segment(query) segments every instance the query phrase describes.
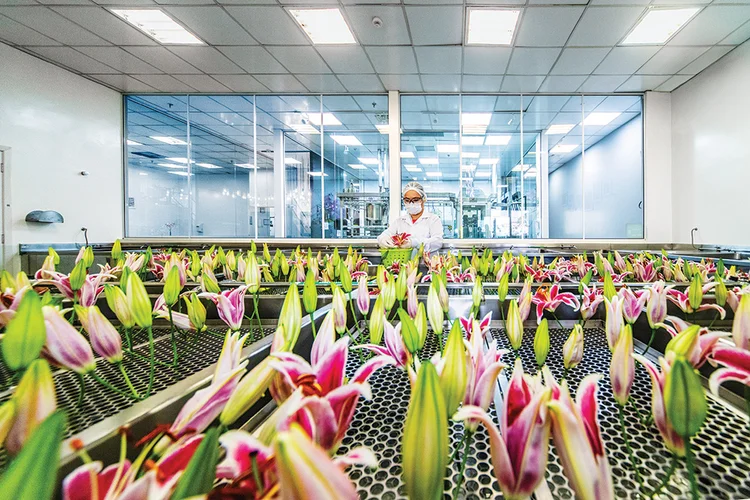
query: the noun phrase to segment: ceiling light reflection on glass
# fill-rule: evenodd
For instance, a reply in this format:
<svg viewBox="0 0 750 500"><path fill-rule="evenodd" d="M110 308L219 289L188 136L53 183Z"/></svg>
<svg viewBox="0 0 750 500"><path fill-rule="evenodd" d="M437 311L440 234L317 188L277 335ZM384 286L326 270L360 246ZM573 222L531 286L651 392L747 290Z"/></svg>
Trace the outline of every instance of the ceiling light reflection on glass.
<svg viewBox="0 0 750 500"><path fill-rule="evenodd" d="M136 141L128 139L127 141L127 145L130 146L142 146L142 144Z"/></svg>
<svg viewBox="0 0 750 500"><path fill-rule="evenodd" d="M350 29L338 8L330 9L290 9L290 13L314 44L355 44L356 42Z"/></svg>
<svg viewBox="0 0 750 500"><path fill-rule="evenodd" d="M461 157L464 158L478 158L480 157L480 153L476 152L467 152L465 151L461 153Z"/></svg>
<svg viewBox="0 0 750 500"><path fill-rule="evenodd" d="M436 147L437 152L442 153L458 153L459 151L459 145L455 144L438 144Z"/></svg>
<svg viewBox="0 0 750 500"><path fill-rule="evenodd" d="M312 172L308 172L308 176L309 175L313 177L327 177L328 175L329 174L325 174L319 171L316 171Z"/></svg>
<svg viewBox="0 0 750 500"><path fill-rule="evenodd" d="M693 8L667 9L654 9L649 11L626 37L621 44L625 45L650 44L663 44L681 29L701 8Z"/></svg>
<svg viewBox="0 0 750 500"><path fill-rule="evenodd" d="M424 165L437 165L439 162L438 158L419 158L419 162Z"/></svg>
<svg viewBox="0 0 750 500"><path fill-rule="evenodd" d="M353 169L360 170L366 169L367 168L365 165L361 164L349 164L348 166Z"/></svg>
<svg viewBox="0 0 750 500"><path fill-rule="evenodd" d="M150 136L150 138L167 144L174 145L187 145L187 143L183 140L172 137L166 136Z"/></svg>
<svg viewBox="0 0 750 500"><path fill-rule="evenodd" d="M493 145L504 146L509 144L511 136L507 135L488 135L485 140L485 145Z"/></svg>
<svg viewBox="0 0 750 500"><path fill-rule="evenodd" d="M181 165L170 163L157 163L158 166L166 168L183 169L187 169L187 165Z"/></svg>
<svg viewBox="0 0 750 500"><path fill-rule="evenodd" d="M302 163L302 162L296 159L288 157L287 156L284 160L285 164L288 165L297 165Z"/></svg>
<svg viewBox="0 0 750 500"><path fill-rule="evenodd" d="M435 172L425 172L425 175L428 177L442 177L442 172L437 171Z"/></svg>
<svg viewBox="0 0 750 500"><path fill-rule="evenodd" d="M497 158L484 158L479 160L479 164L482 165L493 165L498 163L499 159Z"/></svg>
<svg viewBox="0 0 750 500"><path fill-rule="evenodd" d="M342 123L337 119L333 113L323 113L323 119L322 121L324 126L338 126ZM321 124L320 114L309 114L308 117L309 120L313 125L320 126Z"/></svg>
<svg viewBox="0 0 750 500"><path fill-rule="evenodd" d="M561 135L566 134L576 126L572 124L554 124L549 127L545 132L546 135Z"/></svg>
<svg viewBox="0 0 750 500"><path fill-rule="evenodd" d="M484 144L485 137L481 136L462 136L462 144L465 146L480 146Z"/></svg>
<svg viewBox="0 0 750 500"><path fill-rule="evenodd" d="M313 126L308 124L290 124L291 128L295 130L297 133L304 134L320 134L319 130Z"/></svg>
<svg viewBox="0 0 750 500"><path fill-rule="evenodd" d="M112 9L112 13L123 19L160 43L165 44L175 44L202 45L205 43L199 39L176 22L170 17L162 11L158 9Z"/></svg>
<svg viewBox="0 0 750 500"><path fill-rule="evenodd" d="M602 126L607 125L611 122L621 114L620 112L593 112L588 115L583 121L583 125L588 126L592 126L597 125Z"/></svg>
<svg viewBox="0 0 750 500"><path fill-rule="evenodd" d="M488 178L492 177L492 172L484 171L480 171L475 173L475 177L478 178Z"/></svg>
<svg viewBox="0 0 750 500"><path fill-rule="evenodd" d="M389 134L390 127L386 124L377 124L379 125L375 125L378 131L382 134Z"/></svg>
<svg viewBox="0 0 750 500"><path fill-rule="evenodd" d="M418 167L415 165L405 165L404 167L407 171L412 172L422 172L422 169Z"/></svg>
<svg viewBox="0 0 750 500"><path fill-rule="evenodd" d="M510 45L513 39L515 29L520 12L519 10L501 9L469 9L467 44L492 45Z"/></svg>
<svg viewBox="0 0 750 500"><path fill-rule="evenodd" d="M461 116L462 133L465 135L484 135L492 117L492 113L462 113Z"/></svg>
<svg viewBox="0 0 750 500"><path fill-rule="evenodd" d="M247 163L244 163L240 164L235 164L236 167L250 169L254 169L258 168L253 164Z"/></svg>
<svg viewBox="0 0 750 500"><path fill-rule="evenodd" d="M367 165L375 165L379 164L379 160L377 158L369 157L360 157L359 159L360 163Z"/></svg>
<svg viewBox="0 0 750 500"><path fill-rule="evenodd" d="M570 152L577 148L578 146L576 145L558 144L550 150L551 153L556 154L562 153L565 154Z"/></svg>
<svg viewBox="0 0 750 500"><path fill-rule="evenodd" d="M220 169L223 168L214 164L208 163L197 163L197 166L208 169Z"/></svg>
<svg viewBox="0 0 750 500"><path fill-rule="evenodd" d="M352 135L331 135L332 139L339 144L346 146L361 146L362 144L356 136Z"/></svg>
<svg viewBox="0 0 750 500"><path fill-rule="evenodd" d="M401 158L411 158L413 159L415 157L413 152L405 151L406 152L401 152L400 155Z"/></svg>

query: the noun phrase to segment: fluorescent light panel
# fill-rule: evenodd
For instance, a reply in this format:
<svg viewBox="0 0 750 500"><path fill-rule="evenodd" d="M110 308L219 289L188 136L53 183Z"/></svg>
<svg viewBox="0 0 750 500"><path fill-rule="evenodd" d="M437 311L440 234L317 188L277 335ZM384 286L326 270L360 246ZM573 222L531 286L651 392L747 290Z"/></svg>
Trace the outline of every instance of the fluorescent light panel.
<svg viewBox="0 0 750 500"><path fill-rule="evenodd" d="M459 151L459 145L457 144L438 144L436 147L437 152L442 153L458 153Z"/></svg>
<svg viewBox="0 0 750 500"><path fill-rule="evenodd" d="M513 36L520 12L519 10L499 9L470 9L468 27L467 44L496 45L510 45L513 39Z"/></svg>
<svg viewBox="0 0 750 500"><path fill-rule="evenodd" d="M188 159L183 157L168 157L170 158L165 158L169 161L179 163L186 164L188 163ZM195 163L195 161L190 159L190 163Z"/></svg>
<svg viewBox="0 0 750 500"><path fill-rule="evenodd" d="M422 172L422 169L418 167L415 165L406 165L404 166L405 170L406 170L410 172Z"/></svg>
<svg viewBox="0 0 750 500"><path fill-rule="evenodd" d="M186 177L192 175L187 172L179 171L169 171L168 173L170 174L182 176Z"/></svg>
<svg viewBox="0 0 750 500"><path fill-rule="evenodd" d="M159 9L112 9L112 13L123 19L157 41L162 44L171 44L202 45L205 43L188 31Z"/></svg>
<svg viewBox="0 0 750 500"><path fill-rule="evenodd" d="M352 135L337 135L335 134L330 137L339 144L346 146L361 146L362 144L356 136Z"/></svg>
<svg viewBox="0 0 750 500"><path fill-rule="evenodd" d="M360 157L359 160L362 164L369 165L376 165L380 162L377 158L367 157Z"/></svg>
<svg viewBox="0 0 750 500"><path fill-rule="evenodd" d="M294 165L301 164L302 162L296 159L289 157L285 157L284 161L286 165Z"/></svg>
<svg viewBox="0 0 750 500"><path fill-rule="evenodd" d="M142 146L142 144L136 141L127 139L127 145L130 146Z"/></svg>
<svg viewBox="0 0 750 500"><path fill-rule="evenodd" d="M650 44L664 44L686 24L701 8L694 8L666 9L654 9L649 11L626 37L621 44L625 45Z"/></svg>
<svg viewBox="0 0 750 500"><path fill-rule="evenodd" d="M214 164L208 163L198 163L195 165L208 169L220 169L223 168Z"/></svg>
<svg viewBox="0 0 750 500"><path fill-rule="evenodd" d="M254 169L258 168L253 164L247 163L244 163L240 164L235 164L235 167L250 169Z"/></svg>
<svg viewBox="0 0 750 500"><path fill-rule="evenodd" d="M183 140L167 136L150 136L150 138L167 144L174 145L187 145L187 143Z"/></svg>
<svg viewBox="0 0 750 500"><path fill-rule="evenodd" d="M348 166L353 169L360 170L366 169L367 168L365 165L361 164L349 164Z"/></svg>
<svg viewBox="0 0 750 500"><path fill-rule="evenodd" d="M485 140L485 145L506 145L510 142L511 136L507 135L488 135Z"/></svg>
<svg viewBox="0 0 750 500"><path fill-rule="evenodd" d="M322 121L324 126L338 126L342 123L337 119L333 113L323 113L323 119ZM320 126L321 124L320 114L308 114L308 119L313 125Z"/></svg>
<svg viewBox="0 0 750 500"><path fill-rule="evenodd" d="M390 131L389 125L385 124L377 124L379 125L375 125L378 131L382 134L389 134L389 129Z"/></svg>
<svg viewBox="0 0 750 500"><path fill-rule="evenodd" d="M413 158L415 157L413 152L405 151L407 152L401 152L400 155L401 158Z"/></svg>
<svg viewBox="0 0 750 500"><path fill-rule="evenodd" d="M550 150L551 153L555 154L564 153L562 154L568 153L572 151L578 147L577 145L567 145L559 144L555 146Z"/></svg>
<svg viewBox="0 0 750 500"><path fill-rule="evenodd" d="M419 162L424 165L435 165L439 163L439 162L438 158L419 158Z"/></svg>
<svg viewBox="0 0 750 500"><path fill-rule="evenodd" d="M438 172L425 172L425 175L428 177L442 177L442 172L436 171Z"/></svg>
<svg viewBox="0 0 750 500"><path fill-rule="evenodd" d="M583 120L583 125L588 126L593 126L597 125L602 126L609 124L611 122L621 114L620 112L592 112Z"/></svg>
<svg viewBox="0 0 750 500"><path fill-rule="evenodd" d="M566 134L576 126L572 124L553 124L545 131L545 135L561 135Z"/></svg>
<svg viewBox="0 0 750 500"><path fill-rule="evenodd" d="M480 146L484 144L485 137L481 136L462 136L462 144L465 146Z"/></svg>
<svg viewBox="0 0 750 500"><path fill-rule="evenodd" d="M187 169L187 165L182 165L170 163L157 163L158 166L167 168L186 169Z"/></svg>
<svg viewBox="0 0 750 500"><path fill-rule="evenodd" d="M290 13L314 44L357 44L352 33L338 8L330 9L290 9Z"/></svg>
<svg viewBox="0 0 750 500"><path fill-rule="evenodd" d="M312 172L308 172L308 175L314 177L329 176L319 171L316 171Z"/></svg>
<svg viewBox="0 0 750 500"><path fill-rule="evenodd" d="M320 134L319 130L313 126L308 124L290 124L291 128L295 130L297 133L304 134Z"/></svg>

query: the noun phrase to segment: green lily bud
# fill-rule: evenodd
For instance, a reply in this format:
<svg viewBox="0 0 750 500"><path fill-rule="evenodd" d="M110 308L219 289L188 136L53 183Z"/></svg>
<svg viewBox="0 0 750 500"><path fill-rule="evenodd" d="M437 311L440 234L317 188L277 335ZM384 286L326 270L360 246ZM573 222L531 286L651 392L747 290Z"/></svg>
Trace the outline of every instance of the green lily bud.
<svg viewBox="0 0 750 500"><path fill-rule="evenodd" d="M340 262L339 267L339 275L342 289L347 294L351 292L353 288L351 275L347 266L342 262Z"/></svg>
<svg viewBox="0 0 750 500"><path fill-rule="evenodd" d="M443 327L444 313L439 300L437 289L438 285L437 282L433 282L430 286L428 291L427 304L426 310L428 319L431 326L436 335L440 336L442 335Z"/></svg>
<svg viewBox="0 0 750 500"><path fill-rule="evenodd" d="M716 276L716 280L717 284L714 288L715 301L719 306L724 307L726 303L728 296L728 290L723 280L717 272Z"/></svg>
<svg viewBox="0 0 750 500"><path fill-rule="evenodd" d="M191 323L196 327L197 331L202 332L206 327L206 309L196 293L192 293L189 300L187 296L183 297L186 304L188 317Z"/></svg>
<svg viewBox="0 0 750 500"><path fill-rule="evenodd" d="M263 243L263 258L265 261L267 263L271 261L271 257L269 248L267 243ZM252 249L251 250L251 251L254 255L255 251L256 250Z"/></svg>
<svg viewBox="0 0 750 500"><path fill-rule="evenodd" d="M482 301L484 300L484 296L482 286L481 279L477 276L472 292L472 303L474 308L478 311Z"/></svg>
<svg viewBox="0 0 750 500"><path fill-rule="evenodd" d="M448 421L446 417L446 406L435 367L429 362L423 362L420 367L407 412L402 442L402 453L403 473L407 496L411 499L435 500L443 497L444 478L449 457Z"/></svg>
<svg viewBox="0 0 750 500"><path fill-rule="evenodd" d="M277 373L270 365L274 358L269 356L265 358L254 368L243 376L230 397L219 418L221 424L225 426L229 426L233 423L253 406L267 390Z"/></svg>
<svg viewBox="0 0 750 500"><path fill-rule="evenodd" d="M70 274L70 286L73 291L77 291L81 289L86 279L88 266L85 265L85 259L80 259L73 269Z"/></svg>
<svg viewBox="0 0 750 500"><path fill-rule="evenodd" d="M407 273L402 269L399 273L397 278L395 282L396 296L397 300L401 301L405 300L407 291Z"/></svg>
<svg viewBox="0 0 750 500"><path fill-rule="evenodd" d="M32 291L23 294L13 319L8 323L1 345L2 355L8 368L15 371L25 368L38 357L46 341L46 331L41 302L37 294Z"/></svg>
<svg viewBox="0 0 750 500"><path fill-rule="evenodd" d="M93 265L94 261L94 256L93 247L89 246L85 247L82 260L86 263L85 264L86 269L87 269Z"/></svg>
<svg viewBox="0 0 750 500"><path fill-rule="evenodd" d="M334 266L334 268L338 266L341 259L340 258L338 247L335 247L331 259Z"/></svg>
<svg viewBox="0 0 750 500"><path fill-rule="evenodd" d="M129 308L136 324L142 328L148 328L152 326L152 304L141 279L137 274L130 274L126 288L126 295Z"/></svg>
<svg viewBox="0 0 750 500"><path fill-rule="evenodd" d="M689 302L690 306L693 310L697 310L700 306L702 302L703 298L702 284L701 280L700 275L696 273L692 278L688 293Z"/></svg>
<svg viewBox="0 0 750 500"><path fill-rule="evenodd" d="M468 378L468 374L466 369L467 363L467 357L460 323L457 319L453 324L447 339L443 355L444 363L439 379L441 388L443 392L446 408L446 417L449 418L453 415L464 398Z"/></svg>
<svg viewBox="0 0 750 500"><path fill-rule="evenodd" d="M303 289L303 302L305 310L308 314L312 314L317 308L317 300L318 296L314 273L308 269Z"/></svg>
<svg viewBox="0 0 750 500"><path fill-rule="evenodd" d="M190 273L193 280L197 277L200 272L202 268L199 255L198 255L197 251L191 251L190 260Z"/></svg>
<svg viewBox="0 0 750 500"><path fill-rule="evenodd" d="M603 293L605 297L611 302L612 299L617 293L611 274L608 272L604 274L604 278Z"/></svg>
<svg viewBox="0 0 750 500"><path fill-rule="evenodd" d="M53 263L58 266L60 262L60 258L58 253L52 247L48 247L48 254L53 257Z"/></svg>
<svg viewBox="0 0 750 500"><path fill-rule="evenodd" d="M707 400L697 372L689 362L684 357L677 357L666 376L664 391L664 401L668 418L674 429L681 436L688 438L698 433L707 415Z"/></svg>
<svg viewBox="0 0 750 500"><path fill-rule="evenodd" d="M301 330L302 317L300 295L296 283L292 283L289 288L282 306L278 322L279 326L283 326L286 338L285 351L291 351L295 345Z"/></svg>
<svg viewBox="0 0 750 500"><path fill-rule="evenodd" d="M691 354L698 344L700 332L700 325L691 325L669 341L665 350L665 354L669 360L680 357L689 358Z"/></svg>
<svg viewBox="0 0 750 500"><path fill-rule="evenodd" d="M178 481L174 493L169 497L174 500L180 500L204 496L212 490L216 475L216 468L219 457L219 427L213 427L206 432L200 444L193 454Z"/></svg>
<svg viewBox="0 0 750 500"><path fill-rule="evenodd" d="M284 254L280 254L279 260L280 262L280 270L282 274L282 276L287 276L289 272L289 268L290 268L288 260Z"/></svg>
<svg viewBox="0 0 750 500"><path fill-rule="evenodd" d="M517 351L521 346L523 339L523 322L520 313L517 300L513 299L510 300L508 314L505 326L506 333L513 349Z"/></svg>
<svg viewBox="0 0 750 500"><path fill-rule="evenodd" d="M385 286L381 293L383 294L384 300L384 304L386 311L390 312L394 305L396 300L396 283L394 279L390 279L385 285Z"/></svg>
<svg viewBox="0 0 750 500"><path fill-rule="evenodd" d="M215 276L208 264L203 264L203 271L200 277L201 282L206 292L211 293L220 293L221 291Z"/></svg>
<svg viewBox="0 0 750 500"><path fill-rule="evenodd" d="M689 263L688 261L684 261L683 264L683 272L686 277L690 280L692 279L692 268Z"/></svg>
<svg viewBox="0 0 750 500"><path fill-rule="evenodd" d="M716 265L716 276L721 277L723 277L725 273L725 265L723 259L719 259L719 260Z"/></svg>
<svg viewBox="0 0 750 500"><path fill-rule="evenodd" d="M109 307L114 313L124 328L129 329L135 325L135 321L129 307L126 295L122 288L111 285L104 285L104 291L106 300Z"/></svg>
<svg viewBox="0 0 750 500"><path fill-rule="evenodd" d="M10 399L0 406L0 443L4 443L7 436L14 424L17 407L17 405L14 399Z"/></svg>
<svg viewBox="0 0 750 500"><path fill-rule="evenodd" d="M377 288L382 292L383 289L388 278L388 273L382 264L377 266L376 275L375 273Z"/></svg>
<svg viewBox="0 0 750 500"><path fill-rule="evenodd" d="M401 325L401 331L406 349L412 354L416 353L419 348L419 335L413 320L404 309L400 308L397 311Z"/></svg>
<svg viewBox="0 0 750 500"><path fill-rule="evenodd" d="M165 303L170 306L174 306L178 302L180 293L182 289L180 281L180 275L178 267L174 266L171 266L164 284L163 292Z"/></svg>
<svg viewBox="0 0 750 500"><path fill-rule="evenodd" d="M499 283L498 288L498 299L502 307L503 304L507 296L509 288L509 277L508 273L504 273Z"/></svg>
<svg viewBox="0 0 750 500"><path fill-rule="evenodd" d="M593 276L593 269L589 269L585 276L580 280L578 288L580 294L582 294L584 285L588 286Z"/></svg>
<svg viewBox="0 0 750 500"><path fill-rule="evenodd" d="M226 255L222 247L220 246L217 253L216 257L215 266L218 264L219 265L226 265Z"/></svg>
<svg viewBox="0 0 750 500"><path fill-rule="evenodd" d="M121 243L120 239L116 239L111 250L111 258L113 262L116 262L123 258L124 255L122 250Z"/></svg>
<svg viewBox="0 0 750 500"><path fill-rule="evenodd" d="M424 303L420 302L417 309L417 313L414 319L415 324L419 338L419 349L423 348L426 341L428 330L428 323L426 311Z"/></svg>
<svg viewBox="0 0 750 500"><path fill-rule="evenodd" d="M540 367L544 365L546 361L550 348L549 328L547 319L543 318L537 328L534 339L534 351L537 364Z"/></svg>
<svg viewBox="0 0 750 500"><path fill-rule="evenodd" d="M384 331L385 311L382 294L379 294L375 300L369 320L369 325L370 341L372 344L379 345L382 339Z"/></svg>

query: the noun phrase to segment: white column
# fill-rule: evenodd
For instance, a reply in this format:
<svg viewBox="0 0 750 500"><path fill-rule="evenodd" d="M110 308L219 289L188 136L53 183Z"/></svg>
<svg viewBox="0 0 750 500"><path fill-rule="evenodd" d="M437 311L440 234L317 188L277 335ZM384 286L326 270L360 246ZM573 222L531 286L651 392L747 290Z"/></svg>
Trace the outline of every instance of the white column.
<svg viewBox="0 0 750 500"><path fill-rule="evenodd" d="M398 91L389 91L389 177L389 222L393 222L400 216L401 202L401 176L400 145L401 128L400 121L400 97Z"/></svg>
<svg viewBox="0 0 750 500"><path fill-rule="evenodd" d="M546 134L540 132L537 142L536 156L539 168L540 182L540 207L541 229L541 238L549 238L549 176L548 153L548 138Z"/></svg>
<svg viewBox="0 0 750 500"><path fill-rule="evenodd" d="M660 92L645 92L643 118L644 128L644 219L645 227L644 236L647 241L655 243L669 243L673 241L672 178L672 132L671 109L671 94Z"/></svg>
<svg viewBox="0 0 750 500"><path fill-rule="evenodd" d="M286 236L285 227L285 214L286 206L284 194L285 188L285 165L284 161L285 147L285 139L283 130L276 130L274 133L274 174L273 178L274 194L274 236L278 238Z"/></svg>

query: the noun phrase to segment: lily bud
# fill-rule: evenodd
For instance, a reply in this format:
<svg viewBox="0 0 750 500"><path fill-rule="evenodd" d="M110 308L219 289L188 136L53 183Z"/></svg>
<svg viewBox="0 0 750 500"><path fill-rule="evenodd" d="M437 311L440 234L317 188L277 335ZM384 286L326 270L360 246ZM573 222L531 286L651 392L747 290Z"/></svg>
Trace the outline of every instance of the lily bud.
<svg viewBox="0 0 750 500"><path fill-rule="evenodd" d="M5 440L11 429L14 423L16 412L16 407L17 405L14 399L10 399L0 406L0 445L5 442Z"/></svg>
<svg viewBox="0 0 750 500"><path fill-rule="evenodd" d="M113 262L116 262L123 258L123 253L120 239L116 239L111 250L111 258Z"/></svg>
<svg viewBox="0 0 750 500"><path fill-rule="evenodd" d="M472 302L474 309L478 310L480 306L482 301L484 300L484 296L482 286L481 279L477 277L475 281L474 286L472 290Z"/></svg>
<svg viewBox="0 0 750 500"><path fill-rule="evenodd" d="M387 283L386 281L384 288L381 292L384 298L384 304L386 311L390 312L394 305L396 300L396 282L394 279L390 279Z"/></svg>
<svg viewBox="0 0 750 500"><path fill-rule="evenodd" d="M407 291L406 274L402 269L399 273L396 279L395 284L395 289L396 299L402 302L406 297Z"/></svg>
<svg viewBox="0 0 750 500"><path fill-rule="evenodd" d="M509 277L508 273L504 273L499 283L498 288L498 299L502 307L507 295L509 287Z"/></svg>
<svg viewBox="0 0 750 500"><path fill-rule="evenodd" d="M347 266L342 262L341 262L339 266L339 274L340 278L341 286L343 290L347 294L351 292L353 288L351 275L349 270Z"/></svg>
<svg viewBox="0 0 750 500"><path fill-rule="evenodd" d="M270 356L265 358L254 368L244 375L237 385L229 399L220 416L220 423L225 426L229 426L250 409L261 397L268 389L271 383L276 375L276 371L270 366L274 358Z"/></svg>
<svg viewBox="0 0 750 500"><path fill-rule="evenodd" d="M607 300L611 301L617 293L611 274L607 272L604 275L604 279L603 292L604 296Z"/></svg>
<svg viewBox="0 0 750 500"><path fill-rule="evenodd" d="M370 344L379 345L383 337L385 317L385 311L382 294L379 294L376 299L373 308L372 313L370 316L369 322Z"/></svg>
<svg viewBox="0 0 750 500"><path fill-rule="evenodd" d="M633 356L633 337L631 324L626 324L622 328L615 345L610 366L610 376L613 393L615 399L619 405L624 407L627 403L629 398L630 392L635 376L635 365Z"/></svg>
<svg viewBox="0 0 750 500"><path fill-rule="evenodd" d="M707 400L698 373L684 357L678 357L672 364L671 368L666 376L664 391L664 402L667 415L675 431L681 436L687 438L698 433L707 415Z"/></svg>
<svg viewBox="0 0 750 500"><path fill-rule="evenodd" d="M406 349L412 354L416 353L419 347L419 335L413 320L408 314L408 313L401 308L397 311L401 325L401 331Z"/></svg>
<svg viewBox="0 0 750 500"><path fill-rule="evenodd" d="M101 312L97 306L91 306L87 308L76 306L76 311L81 323L89 336L93 349L97 354L106 359L111 363L116 363L121 361L123 357L122 344L121 336L110 322Z"/></svg>
<svg viewBox="0 0 750 500"><path fill-rule="evenodd" d="M135 321L129 308L126 295L122 288L112 285L104 285L104 291L106 300L109 307L115 314L118 320L124 328L129 329L135 325Z"/></svg>
<svg viewBox="0 0 750 500"><path fill-rule="evenodd" d="M302 317L300 295L296 283L292 283L289 288L282 306L279 319L279 325L284 327L287 343L285 350L290 350L295 346L301 330Z"/></svg>
<svg viewBox="0 0 750 500"><path fill-rule="evenodd" d="M75 265L75 266L71 272L69 278L71 290L75 292L81 289L85 281L87 274L87 268L83 259L80 259Z"/></svg>
<svg viewBox="0 0 750 500"><path fill-rule="evenodd" d="M206 329L206 308L195 293L192 293L189 300L187 296L183 297L186 304L188 317L191 323L199 333Z"/></svg>
<svg viewBox="0 0 750 500"><path fill-rule="evenodd" d="M414 319L415 326L419 337L419 349L423 348L426 341L428 330L428 323L426 311L424 303L420 302L418 305L416 315Z"/></svg>
<svg viewBox="0 0 750 500"><path fill-rule="evenodd" d="M358 309L363 316L366 316L369 311L370 305L370 298L368 286L368 278L365 274L359 278L357 300L357 305Z"/></svg>
<svg viewBox="0 0 750 500"><path fill-rule="evenodd" d="M443 482L449 457L449 446L447 412L436 369L430 362L423 362L420 367L415 385L413 389L405 423L402 444L403 475L406 487L407 496L412 499L436 499L442 497L444 486Z"/></svg>
<svg viewBox="0 0 750 500"><path fill-rule="evenodd" d="M180 273L177 266L171 266L164 285L163 291L165 303L170 306L174 306L178 302L180 293L182 288L180 281Z"/></svg>
<svg viewBox="0 0 750 500"><path fill-rule="evenodd" d="M331 260L334 266L335 267L339 267L338 266L340 262L340 256L339 252L338 247L335 247L332 255Z"/></svg>
<svg viewBox="0 0 750 500"><path fill-rule="evenodd" d="M213 272L208 264L204 263L202 271L200 278L200 282L202 287L205 292L212 293L220 293L221 291L216 278Z"/></svg>
<svg viewBox="0 0 750 500"><path fill-rule="evenodd" d="M317 309L317 300L318 296L315 277L312 271L308 269L303 288L303 294L302 298L306 313L311 314Z"/></svg>
<svg viewBox="0 0 750 500"><path fill-rule="evenodd" d="M84 261L84 264L87 270L89 268L93 265L94 259L94 255L93 248L90 246L86 246L85 248L84 246L83 256L82 260Z"/></svg>
<svg viewBox="0 0 750 500"><path fill-rule="evenodd" d="M438 295L436 282L429 286L427 301L427 317L432 328L436 335L441 336L443 329L444 312L441 306Z"/></svg>
<svg viewBox="0 0 750 500"><path fill-rule="evenodd" d="M14 422L5 442L6 449L13 455L19 452L23 445L40 423L56 410L56 393L51 371L47 362L39 358L30 364L21 379L15 391L13 398L16 403L16 414Z"/></svg>
<svg viewBox="0 0 750 500"><path fill-rule="evenodd" d="M82 375L94 370L96 366L92 349L82 334L75 328L52 306L43 306L42 311L44 316L47 338L45 346L47 357L60 366Z"/></svg>
<svg viewBox="0 0 750 500"><path fill-rule="evenodd" d="M341 335L346 332L347 328L347 307L346 309L347 299L343 291L339 287L334 284L332 287L332 310L334 313L334 323L337 333Z"/></svg>
<svg viewBox="0 0 750 500"><path fill-rule="evenodd" d="M563 358L565 370L569 370L575 368L580 362L582 360L584 347L584 341L583 330L580 324L576 324L563 346Z"/></svg>
<svg viewBox="0 0 750 500"><path fill-rule="evenodd" d="M549 328L547 319L543 318L537 328L534 340L534 351L537 364L540 367L544 365L546 361L550 348Z"/></svg>
<svg viewBox="0 0 750 500"><path fill-rule="evenodd" d="M265 243L263 245L263 258L266 263L267 263L271 261L271 257L268 245L269 244ZM253 248L251 248L251 252L253 255L257 252L254 248L256 243L252 242Z"/></svg>
<svg viewBox="0 0 750 500"><path fill-rule="evenodd" d="M702 302L703 298L702 284L701 282L700 275L696 273L693 277L688 291L688 295L690 307L694 310L697 310L700 306Z"/></svg>
<svg viewBox="0 0 750 500"><path fill-rule="evenodd" d="M735 345L741 349L750 350L750 294L746 293L741 295L741 298L733 319L732 334Z"/></svg>
<svg viewBox="0 0 750 500"><path fill-rule="evenodd" d="M442 389L446 408L446 418L450 418L455 412L465 396L468 379L467 364L467 357L460 323L457 319L453 324L447 339L443 356L443 366L440 375L440 385Z"/></svg>
<svg viewBox="0 0 750 500"><path fill-rule="evenodd" d="M441 274L437 289L439 301L445 315L449 313L449 296L447 290L447 279L445 275L445 267Z"/></svg>
<svg viewBox="0 0 750 500"><path fill-rule="evenodd" d="M680 357L686 358L690 358L695 349L698 345L700 334L700 325L691 325L691 326L682 331L669 341L665 350L665 357L670 360Z"/></svg>
<svg viewBox="0 0 750 500"><path fill-rule="evenodd" d="M407 286L407 311L411 318L415 318L417 311L418 303L416 286Z"/></svg>
<svg viewBox="0 0 750 500"><path fill-rule="evenodd" d="M248 292L255 295L259 289L261 281L261 271L256 257L254 253L250 253L246 262L246 268L244 278L244 280L248 288Z"/></svg>
<svg viewBox="0 0 750 500"><path fill-rule="evenodd" d="M518 303L515 299L511 299L510 301L507 320L505 325L506 333L513 349L517 351L521 346L523 338L523 322L519 310Z"/></svg>
<svg viewBox="0 0 750 500"><path fill-rule="evenodd" d="M129 276L126 288L126 294L128 306L136 324L141 328L148 328L152 326L152 305L143 283L138 275L134 273Z"/></svg>

